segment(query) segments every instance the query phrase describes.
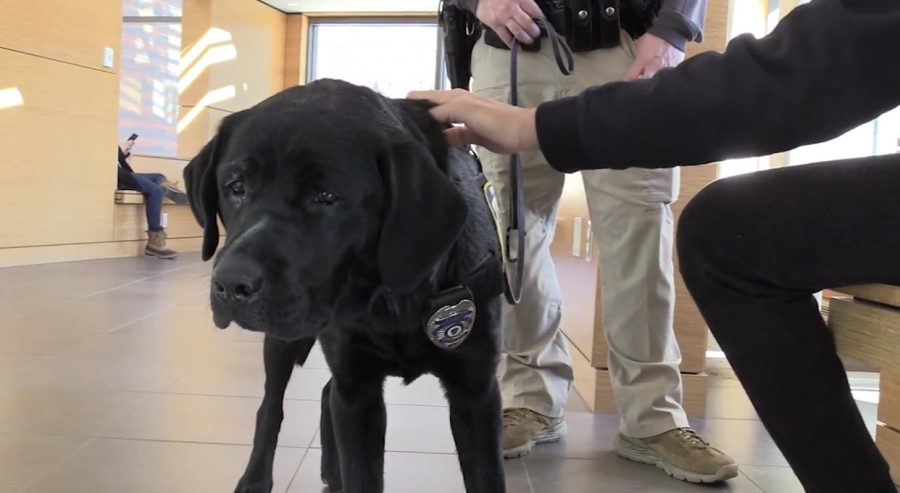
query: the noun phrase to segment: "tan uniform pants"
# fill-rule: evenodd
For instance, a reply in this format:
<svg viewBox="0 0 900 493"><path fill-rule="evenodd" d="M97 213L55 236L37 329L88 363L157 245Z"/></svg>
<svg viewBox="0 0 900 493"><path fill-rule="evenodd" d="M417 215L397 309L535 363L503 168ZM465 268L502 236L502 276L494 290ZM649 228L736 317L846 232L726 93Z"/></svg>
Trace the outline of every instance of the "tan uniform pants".
<svg viewBox="0 0 900 493"><path fill-rule="evenodd" d="M610 375L621 418L623 432L632 437L647 437L689 424L681 405L680 353L673 331L674 292L672 255L673 243L673 219L670 205L678 194L678 169L648 170L634 168L622 171L602 170L582 172L595 239L598 243L601 277L603 324L610 349L609 356ZM502 316L504 337L500 376L504 408L525 407L550 417L562 416L574 377L566 338L560 331L561 293L550 251L565 176L550 167L541 153L522 153L526 215L526 265L523 299L518 306L505 305ZM548 39L544 38L540 52L520 52L518 74L519 106L533 107L550 100L579 93L588 87L623 79L634 58L634 42L625 34L619 47L575 54L575 73L565 77L558 71ZM508 101L510 51L493 48L481 41L474 47L472 92L502 102ZM508 157L478 149L488 177L495 183L505 217L508 193Z"/></svg>

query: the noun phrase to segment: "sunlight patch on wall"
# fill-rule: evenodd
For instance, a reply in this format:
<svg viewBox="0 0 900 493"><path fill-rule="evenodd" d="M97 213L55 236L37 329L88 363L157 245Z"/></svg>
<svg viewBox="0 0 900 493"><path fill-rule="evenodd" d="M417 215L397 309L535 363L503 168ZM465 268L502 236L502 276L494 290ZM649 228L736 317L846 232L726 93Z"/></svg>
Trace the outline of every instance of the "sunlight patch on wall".
<svg viewBox="0 0 900 493"><path fill-rule="evenodd" d="M235 45L231 43L232 37L230 33L218 28L211 28L196 44L186 51L182 58L179 68L180 77L178 87L178 93L182 94L203 73L212 65L237 59L237 51Z"/></svg>
<svg viewBox="0 0 900 493"><path fill-rule="evenodd" d="M201 98L197 105L192 108L177 125L177 132L181 133L201 114L203 110L211 105L230 99L234 98L236 94L236 89L234 85L226 86L209 92Z"/></svg>
<svg viewBox="0 0 900 493"><path fill-rule="evenodd" d="M18 88L12 87L13 88L0 89L0 110L24 105L24 100L22 95Z"/></svg>

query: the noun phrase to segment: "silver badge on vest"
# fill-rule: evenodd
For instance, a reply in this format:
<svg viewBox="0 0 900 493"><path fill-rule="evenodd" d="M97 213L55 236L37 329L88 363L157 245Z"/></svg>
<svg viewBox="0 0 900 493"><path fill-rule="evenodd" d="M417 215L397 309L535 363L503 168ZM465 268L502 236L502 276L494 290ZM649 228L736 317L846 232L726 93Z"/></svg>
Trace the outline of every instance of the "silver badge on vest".
<svg viewBox="0 0 900 493"><path fill-rule="evenodd" d="M425 325L425 332L429 339L438 347L445 350L452 350L462 344L471 333L477 312L474 303L469 299L463 299L452 305L445 305L435 311L427 321Z"/></svg>

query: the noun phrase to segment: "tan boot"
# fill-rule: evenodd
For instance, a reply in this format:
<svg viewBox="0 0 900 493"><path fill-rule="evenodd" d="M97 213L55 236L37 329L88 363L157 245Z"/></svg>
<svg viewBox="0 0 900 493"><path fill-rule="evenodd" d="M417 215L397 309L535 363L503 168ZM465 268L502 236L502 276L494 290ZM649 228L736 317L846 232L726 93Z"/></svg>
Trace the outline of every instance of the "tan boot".
<svg viewBox="0 0 900 493"><path fill-rule="evenodd" d="M177 252L166 248L166 234L164 230L159 232L148 231L148 241L145 250L145 255L157 257L163 259L173 259L177 258Z"/></svg>

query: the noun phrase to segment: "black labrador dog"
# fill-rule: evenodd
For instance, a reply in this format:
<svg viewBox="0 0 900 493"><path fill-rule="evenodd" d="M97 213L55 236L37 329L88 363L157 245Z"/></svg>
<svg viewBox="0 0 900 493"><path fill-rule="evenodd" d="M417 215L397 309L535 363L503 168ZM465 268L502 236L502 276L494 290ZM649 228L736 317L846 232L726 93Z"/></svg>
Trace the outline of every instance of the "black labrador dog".
<svg viewBox="0 0 900 493"><path fill-rule="evenodd" d="M499 348L499 297L502 292L501 249L487 187L474 158L463 149L448 148L442 133L445 127L431 117L424 102L386 98L369 89L334 80L323 80L283 91L249 109L225 117L216 135L188 165L184 173L193 213L204 228L203 260L211 259L219 242L218 219L227 231L227 240L215 260L211 283L211 303L216 325L223 328L234 322L247 329L264 332L265 396L258 412L253 449L248 466L235 491L245 493L271 491L273 459L283 414L282 399L294 366L303 363L317 338L333 375L321 398L322 479L333 492L382 492L386 415L382 384L387 375L400 376L408 383L427 372L439 377L450 405L450 421L467 493L499 493L505 491L500 446L501 404L495 375Z"/></svg>

